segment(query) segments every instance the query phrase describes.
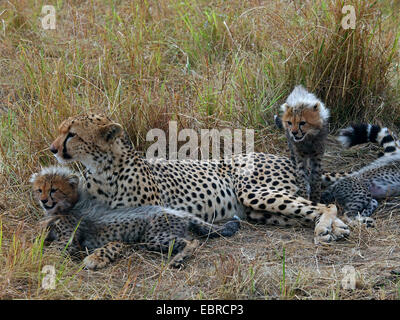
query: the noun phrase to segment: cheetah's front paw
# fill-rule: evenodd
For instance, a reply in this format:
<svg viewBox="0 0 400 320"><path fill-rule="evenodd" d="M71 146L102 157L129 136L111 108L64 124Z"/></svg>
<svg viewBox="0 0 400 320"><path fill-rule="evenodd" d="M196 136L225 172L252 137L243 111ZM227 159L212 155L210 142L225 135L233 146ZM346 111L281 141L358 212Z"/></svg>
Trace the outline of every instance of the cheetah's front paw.
<svg viewBox="0 0 400 320"><path fill-rule="evenodd" d="M333 234L332 233L332 228L329 226L317 225L315 229L315 233L314 242L315 244L324 243L329 243L335 240L335 238Z"/></svg>
<svg viewBox="0 0 400 320"><path fill-rule="evenodd" d="M314 232L315 236L314 241L315 244L324 243L329 243L336 240L336 236L333 232L333 224L336 218L337 212L337 207L332 204L322 208L323 212L317 221Z"/></svg>
<svg viewBox="0 0 400 320"><path fill-rule="evenodd" d="M332 226L332 232L337 240L341 239L345 237L348 237L350 233L349 227L341 220L338 218L337 218L333 221Z"/></svg>

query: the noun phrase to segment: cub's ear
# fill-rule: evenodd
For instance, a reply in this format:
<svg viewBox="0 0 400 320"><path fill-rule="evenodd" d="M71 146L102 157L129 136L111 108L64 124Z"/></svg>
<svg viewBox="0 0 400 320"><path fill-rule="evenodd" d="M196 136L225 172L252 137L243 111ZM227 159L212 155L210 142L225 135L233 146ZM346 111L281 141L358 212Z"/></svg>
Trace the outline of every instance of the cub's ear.
<svg viewBox="0 0 400 320"><path fill-rule="evenodd" d="M34 183L34 182L36 179L38 175L38 173L33 173L35 174L32 174L29 181L30 183Z"/></svg>
<svg viewBox="0 0 400 320"><path fill-rule="evenodd" d="M329 116L330 116L330 112L329 111L322 102L318 101L313 107L313 110L319 112L320 115L323 121L324 119L324 121L328 120Z"/></svg>
<svg viewBox="0 0 400 320"><path fill-rule="evenodd" d="M68 181L71 186L74 187L78 186L79 182L79 177L76 175L71 175L68 177Z"/></svg>
<svg viewBox="0 0 400 320"><path fill-rule="evenodd" d="M283 103L285 104L282 104L280 108L283 113L284 113L288 110L289 106L287 103Z"/></svg>
<svg viewBox="0 0 400 320"><path fill-rule="evenodd" d="M122 126L116 123L110 123L112 124L105 125L100 128L99 131L100 136L107 142L112 142L118 137L122 134L123 130Z"/></svg>

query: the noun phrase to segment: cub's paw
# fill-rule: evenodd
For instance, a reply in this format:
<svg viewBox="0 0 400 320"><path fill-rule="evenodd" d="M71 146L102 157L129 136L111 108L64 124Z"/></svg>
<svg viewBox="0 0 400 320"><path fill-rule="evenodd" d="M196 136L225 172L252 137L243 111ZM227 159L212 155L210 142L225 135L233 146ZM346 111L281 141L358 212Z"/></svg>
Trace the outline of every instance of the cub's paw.
<svg viewBox="0 0 400 320"><path fill-rule="evenodd" d="M183 262L183 260L175 260L177 261L172 261L170 262L169 267L170 267L174 269L183 269L185 266Z"/></svg>
<svg viewBox="0 0 400 320"><path fill-rule="evenodd" d="M368 217L364 217L363 222L366 226L366 227L370 228L374 228L375 226L375 220L372 218Z"/></svg>
<svg viewBox="0 0 400 320"><path fill-rule="evenodd" d="M359 214L358 215L350 217L346 216L346 221L350 226L355 227L361 225L363 225L368 228L372 228L375 227L375 223L374 219L370 217L366 217Z"/></svg>
<svg viewBox="0 0 400 320"><path fill-rule="evenodd" d="M173 268L180 269L184 268L184 261L190 257L198 246L199 246L200 242L196 239L195 239L191 241L185 240L186 244L182 251L177 254L176 255L171 261L169 265L169 266Z"/></svg>
<svg viewBox="0 0 400 320"><path fill-rule="evenodd" d="M373 218L369 217L358 216L357 215L356 220L359 224L363 224L364 225L368 228L374 228L375 226L375 220Z"/></svg>
<svg viewBox="0 0 400 320"><path fill-rule="evenodd" d="M94 270L100 269L106 267L110 262L110 260L100 254L99 255L99 251L95 252L90 255L87 256L83 261L84 264L87 269Z"/></svg>

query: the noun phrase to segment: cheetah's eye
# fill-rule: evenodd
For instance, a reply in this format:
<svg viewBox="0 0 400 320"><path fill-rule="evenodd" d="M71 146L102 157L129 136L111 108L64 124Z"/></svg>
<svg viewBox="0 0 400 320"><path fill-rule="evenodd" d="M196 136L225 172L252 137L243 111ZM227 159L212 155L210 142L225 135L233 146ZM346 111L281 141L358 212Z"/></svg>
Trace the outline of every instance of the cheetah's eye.
<svg viewBox="0 0 400 320"><path fill-rule="evenodd" d="M53 193L57 191L57 189L51 188L50 193Z"/></svg>
<svg viewBox="0 0 400 320"><path fill-rule="evenodd" d="M66 139L67 140L75 136L76 134L77 133L68 132Z"/></svg>
<svg viewBox="0 0 400 320"><path fill-rule="evenodd" d="M305 125L307 123L304 121L302 121L298 124L301 126Z"/></svg>
<svg viewBox="0 0 400 320"><path fill-rule="evenodd" d="M291 126L292 124L292 122L288 121L287 120L287 124Z"/></svg>
<svg viewBox="0 0 400 320"><path fill-rule="evenodd" d="M37 192L42 193L42 189L37 189Z"/></svg>

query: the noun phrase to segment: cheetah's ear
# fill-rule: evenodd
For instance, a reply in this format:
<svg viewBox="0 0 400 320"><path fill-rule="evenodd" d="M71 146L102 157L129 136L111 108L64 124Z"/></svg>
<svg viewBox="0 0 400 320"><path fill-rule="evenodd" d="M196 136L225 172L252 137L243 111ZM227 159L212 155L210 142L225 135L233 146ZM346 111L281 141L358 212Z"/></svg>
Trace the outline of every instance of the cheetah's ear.
<svg viewBox="0 0 400 320"><path fill-rule="evenodd" d="M101 137L107 142L112 142L118 137L122 134L123 130L122 126L116 123L110 123L112 124L105 125L101 127L99 132Z"/></svg>

